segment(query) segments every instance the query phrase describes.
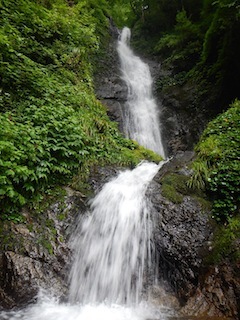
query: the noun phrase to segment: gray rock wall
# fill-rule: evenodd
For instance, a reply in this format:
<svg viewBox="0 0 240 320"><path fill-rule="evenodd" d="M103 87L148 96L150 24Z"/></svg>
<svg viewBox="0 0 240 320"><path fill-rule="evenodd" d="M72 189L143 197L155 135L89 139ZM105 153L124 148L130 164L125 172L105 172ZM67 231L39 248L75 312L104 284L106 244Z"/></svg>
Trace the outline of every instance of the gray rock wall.
<svg viewBox="0 0 240 320"><path fill-rule="evenodd" d="M211 256L212 248L212 238L214 230L214 225L210 220L211 215L209 211L203 208L201 202L191 194L189 195L183 194L183 201L180 203L174 203L162 195L162 180L165 175L172 173L184 175L189 173L188 166L188 162L191 158L191 153L179 153L176 158L169 162L155 177L149 186L147 191L147 195L152 207L152 214L155 219L154 241L156 246L159 264L159 277L160 282L168 284L175 293L179 300L181 306L178 311L181 316L202 316L229 317L229 319L240 319L240 274L239 263L232 263L227 260L221 262L217 265L207 263L207 259Z"/></svg>
<svg viewBox="0 0 240 320"><path fill-rule="evenodd" d="M64 297L67 293L67 279L69 264L71 260L71 254L68 241L78 215L83 213L86 209L86 205L85 200L79 192L66 188L66 195L60 200L55 202L48 208L38 212L37 208L31 212L25 210L22 214L26 217L24 223L17 224L8 222L2 223L0 245L1 249L0 256L0 307L9 308L26 304L34 300L40 288L49 290L58 295L60 294Z"/></svg>
<svg viewBox="0 0 240 320"><path fill-rule="evenodd" d="M70 241L71 236L76 226L79 215L83 215L89 209L88 202L89 198L101 189L102 185L110 180L117 172L119 168L111 167L102 168L100 167L95 167L91 169L88 185L88 197L84 194L69 187L59 188L58 195L54 195L55 199L51 199L51 195L45 197L41 204L36 206L30 211L24 209L23 214L26 220L22 223L15 223L7 221L0 223L0 308L10 309L16 307L20 307L34 301L38 293L40 288L48 291L65 300L68 294L68 277L72 256Z"/></svg>

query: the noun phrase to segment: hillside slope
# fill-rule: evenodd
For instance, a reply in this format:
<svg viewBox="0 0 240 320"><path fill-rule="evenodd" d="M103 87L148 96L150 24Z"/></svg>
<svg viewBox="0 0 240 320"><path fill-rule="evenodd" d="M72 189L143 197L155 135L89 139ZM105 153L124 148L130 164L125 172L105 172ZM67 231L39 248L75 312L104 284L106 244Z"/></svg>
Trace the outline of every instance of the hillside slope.
<svg viewBox="0 0 240 320"><path fill-rule="evenodd" d="M1 93L0 108L0 202L2 218L15 219L20 207L42 197L40 193L53 185L60 184L65 184L76 174L86 175L89 167L94 164L114 163L119 164L128 164L137 163L142 159L155 156L140 148L137 144L123 138L117 129L116 125L110 121L102 104L95 98L93 86L93 72L94 64L101 52L100 48L108 38L108 30L107 5L104 1L96 3L92 1L75 3L62 0L44 1L18 0L13 1L2 0L0 5L1 11L0 38L1 57L0 72L1 76L0 89Z"/></svg>

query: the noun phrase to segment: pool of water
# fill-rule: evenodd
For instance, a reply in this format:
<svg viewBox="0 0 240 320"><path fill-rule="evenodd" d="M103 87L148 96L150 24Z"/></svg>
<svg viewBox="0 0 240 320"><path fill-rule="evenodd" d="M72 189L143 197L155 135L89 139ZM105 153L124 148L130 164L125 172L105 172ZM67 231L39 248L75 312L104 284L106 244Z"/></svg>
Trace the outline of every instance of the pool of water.
<svg viewBox="0 0 240 320"><path fill-rule="evenodd" d="M195 316L175 316L171 317L172 316L168 317L168 320L234 320L233 318L219 317L202 316L201 317Z"/></svg>

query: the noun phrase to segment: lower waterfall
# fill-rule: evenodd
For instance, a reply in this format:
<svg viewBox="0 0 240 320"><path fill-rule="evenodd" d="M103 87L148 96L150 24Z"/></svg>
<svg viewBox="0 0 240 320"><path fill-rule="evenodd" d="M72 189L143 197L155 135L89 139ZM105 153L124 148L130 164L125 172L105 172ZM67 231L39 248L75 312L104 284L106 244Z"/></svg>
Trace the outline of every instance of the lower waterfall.
<svg viewBox="0 0 240 320"><path fill-rule="evenodd" d="M104 302L108 304L117 303L129 305L138 304L141 300L141 296L143 289L143 277L145 272L147 273L151 263L151 245L150 241L151 233L151 222L147 202L144 196L146 187L163 163L157 165L153 163L143 163L131 171L128 170L123 172L116 178L104 185L103 189L96 195L91 204L92 211L84 221L79 223L79 227L74 237L73 246L75 253L74 261L71 272L70 298L70 302L91 303L99 303Z"/></svg>
<svg viewBox="0 0 240 320"><path fill-rule="evenodd" d="M154 277L154 268L151 257L154 249L151 243L151 223L149 207L145 195L148 184L164 163L157 164L144 162L131 171L127 170L122 172L115 178L106 184L91 202L90 211L82 216L72 238L72 247L74 254L74 260L70 274L69 302L61 304L56 297L52 297L46 292L40 291L37 303L19 311L9 312L0 312L0 319L20 320L93 320L97 319L110 320L125 320L166 319L166 312L162 312L160 306L154 307L149 300L148 293L144 288L144 282L147 282L148 276Z"/></svg>

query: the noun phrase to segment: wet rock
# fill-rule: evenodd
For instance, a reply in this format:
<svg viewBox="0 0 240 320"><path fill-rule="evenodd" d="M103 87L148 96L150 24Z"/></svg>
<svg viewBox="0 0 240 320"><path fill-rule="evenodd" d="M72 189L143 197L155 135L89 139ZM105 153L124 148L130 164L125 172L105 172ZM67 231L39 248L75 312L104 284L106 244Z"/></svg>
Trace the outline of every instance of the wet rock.
<svg viewBox="0 0 240 320"><path fill-rule="evenodd" d="M56 267L52 270L49 267L49 262L40 261L40 259L28 257L14 252L8 251L4 252L2 260L3 260L4 272L6 279L5 286L5 290L15 303L16 300L18 304L23 304L32 300L37 294L39 287L46 286L46 280L50 279L51 287L50 287L53 292L61 292L62 288L61 281L54 274ZM43 259L45 257L40 257Z"/></svg>
<svg viewBox="0 0 240 320"><path fill-rule="evenodd" d="M201 274L195 294L187 301L186 305L182 308L181 313L191 315L193 316L206 314L209 316L229 317L235 319L239 319L240 313L240 263L234 264L228 261L226 261L216 266L211 266Z"/></svg>
<svg viewBox="0 0 240 320"><path fill-rule="evenodd" d="M184 151L193 149L194 145L198 142L199 138L207 123L207 116L203 109L199 112L199 105L196 105L196 95L195 88L188 85L171 86L168 90L158 90L156 94L162 102L163 107L161 115L163 126L163 139L167 139L168 154L175 154L179 149ZM158 79L162 77L161 72Z"/></svg>
<svg viewBox="0 0 240 320"><path fill-rule="evenodd" d="M160 256L160 265L159 266L162 277L170 282L182 303L186 302L196 287L203 258L201 251L207 248L207 244L210 234L209 229L207 226L207 216L203 213L200 205L193 199L186 196L181 204L174 204L163 198L158 197L158 202L154 201L153 207L160 214L156 216L157 223L157 227L155 231L155 238L157 250Z"/></svg>
<svg viewBox="0 0 240 320"><path fill-rule="evenodd" d="M208 243L211 237L211 228L208 222L208 214L202 208L201 204L191 196L183 195L183 199L182 203L174 203L162 196L161 191L161 186L162 177L168 172L181 173L183 169L194 154L190 152L185 153L181 153L174 159L166 164L155 177L150 184L147 192L152 208L152 213L156 220L156 227L154 231L154 237L159 257L159 269L162 278L168 280L178 296L181 303L185 303L192 294L196 288L204 255L203 255L208 249Z"/></svg>
<svg viewBox="0 0 240 320"><path fill-rule="evenodd" d="M182 175L188 175L189 171L188 166L188 161L194 157L194 153L190 152L185 153L179 152L176 158L166 164L155 177L148 187L147 193L151 206L152 215L155 220L154 239L159 261L159 279L168 283L178 298L181 305L180 312L182 316L205 316L228 317L232 319L239 319L240 299L240 280L239 263L231 263L227 261L223 262L219 265L206 265L206 257L211 256L212 244L212 235L214 231L214 226L209 220L210 214L201 204L196 198L191 195L183 194L183 201L180 203L175 203L162 196L162 180L165 175L171 173Z"/></svg>
<svg viewBox="0 0 240 320"><path fill-rule="evenodd" d="M96 95L99 100L106 106L108 115L112 121L118 122L119 130L123 132L123 119L122 114L125 103L127 99L127 87L121 78L120 63L117 51L117 43L120 32L111 21L109 30L110 36L110 41L106 46L104 55L98 59L98 66L96 70L94 78L95 90Z"/></svg>
<svg viewBox="0 0 240 320"><path fill-rule="evenodd" d="M25 209L22 214L25 218L25 222L18 224L7 222L1 223L0 246L0 307L8 309L23 306L33 301L41 288L65 299L68 293L68 275L72 257L71 246L71 235L75 229L79 216L85 213L89 208L88 201L89 197L84 194L69 187L65 187L59 191L59 195L48 204L48 196L43 202L40 207L36 206L33 210L29 211ZM110 166L108 167L93 167L90 173L88 184L92 195L99 191L104 184L117 174L119 168Z"/></svg>
<svg viewBox="0 0 240 320"><path fill-rule="evenodd" d="M100 167L98 166L93 166L90 171L88 182L88 183L95 194L100 191L103 185L108 182L112 179L117 176L120 171L123 171L128 169L128 168L113 166Z"/></svg>
<svg viewBox="0 0 240 320"><path fill-rule="evenodd" d="M24 211L25 223L17 224L6 222L0 227L2 232L0 242L1 249L0 260L0 307L9 308L20 306L30 302L34 299L40 288L46 289L58 295L62 293L62 297L67 294L67 279L69 264L71 260L71 253L68 241L74 227L74 223L78 215L86 211L87 206L85 200L80 193L66 187L63 198L52 204L49 208L38 211L36 207L33 212Z"/></svg>

